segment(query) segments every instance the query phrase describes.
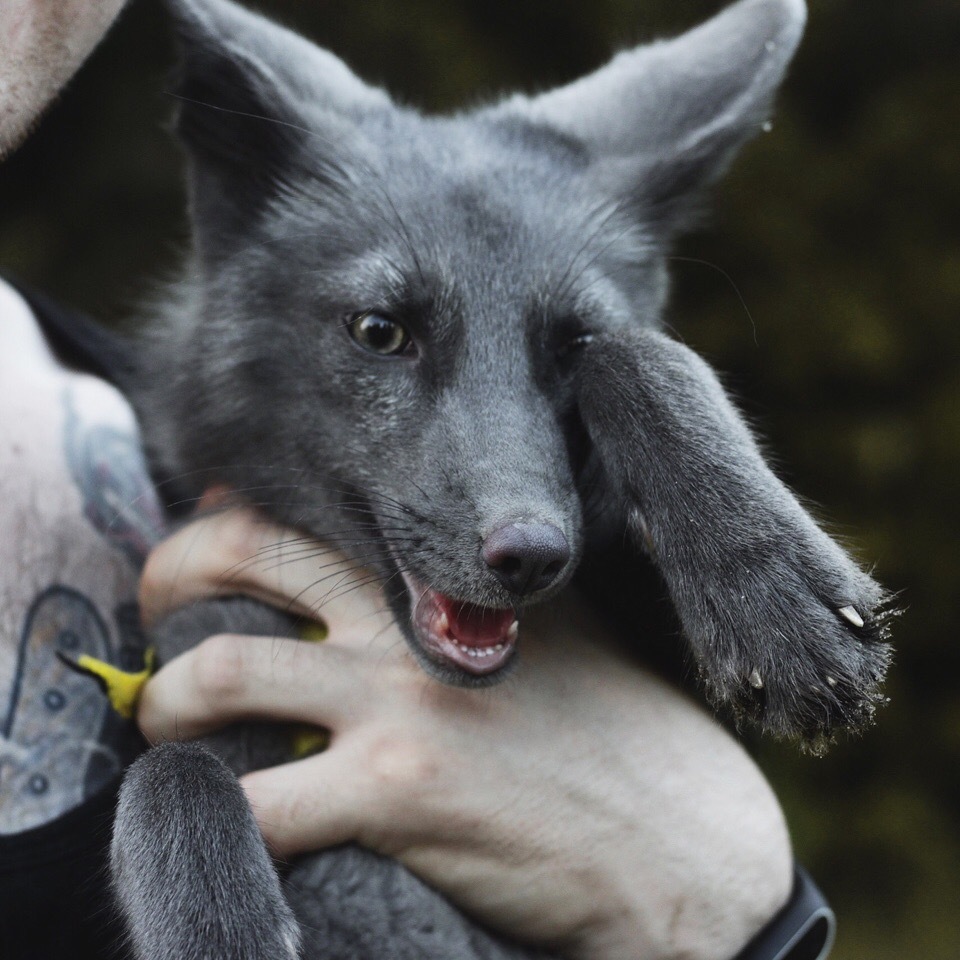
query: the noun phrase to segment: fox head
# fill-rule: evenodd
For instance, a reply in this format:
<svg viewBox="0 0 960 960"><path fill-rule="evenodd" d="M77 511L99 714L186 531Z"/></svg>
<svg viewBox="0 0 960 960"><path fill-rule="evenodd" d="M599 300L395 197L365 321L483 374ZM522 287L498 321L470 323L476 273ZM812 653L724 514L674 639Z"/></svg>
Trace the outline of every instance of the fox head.
<svg viewBox="0 0 960 960"><path fill-rule="evenodd" d="M332 54L227 0L168 0L183 50L175 128L186 154L194 247L186 277L148 351L153 376L140 404L149 442L171 471L229 483L276 515L339 547L379 578L422 664L447 681L479 685L500 677L515 655L518 611L562 586L575 569L596 510L586 508L588 486L603 509L616 509L615 498L604 496L604 470L579 415L584 358L596 340L660 324L667 291L665 260L671 243L741 145L761 129L806 20L803 0L742 0L684 36L622 52L590 76L546 93L514 96L452 116L426 116L362 81Z"/></svg>

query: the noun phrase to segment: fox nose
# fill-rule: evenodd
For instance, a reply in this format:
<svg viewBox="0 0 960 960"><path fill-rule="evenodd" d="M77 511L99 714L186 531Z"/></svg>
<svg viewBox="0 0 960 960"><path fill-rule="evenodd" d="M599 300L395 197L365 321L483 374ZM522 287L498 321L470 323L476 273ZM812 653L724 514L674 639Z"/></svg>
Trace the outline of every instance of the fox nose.
<svg viewBox="0 0 960 960"><path fill-rule="evenodd" d="M545 589L556 581L570 558L569 543L561 530L551 524L541 523L511 523L496 529L484 539L481 551L481 557L494 574L511 593L522 596Z"/></svg>

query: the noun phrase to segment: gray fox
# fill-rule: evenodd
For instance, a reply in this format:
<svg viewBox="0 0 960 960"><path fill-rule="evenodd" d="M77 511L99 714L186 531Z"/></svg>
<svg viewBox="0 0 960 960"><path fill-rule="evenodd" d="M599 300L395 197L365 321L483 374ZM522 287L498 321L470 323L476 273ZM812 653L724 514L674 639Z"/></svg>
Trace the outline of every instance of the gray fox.
<svg viewBox="0 0 960 960"><path fill-rule="evenodd" d="M186 154L194 246L172 300L139 346L138 376L130 387L152 458L172 475L260 490L275 518L337 543L376 575L419 663L442 683L481 687L499 681L522 653L523 611L594 569L637 568L666 596L709 699L775 735L822 744L834 730L869 723L889 659L886 594L818 526L766 464L756 443L706 362L664 331L667 252L741 145L761 128L804 28L803 0L743 0L681 37L622 52L594 74L541 95L516 95L453 116L425 116L361 81L335 56L226 0L167 0L182 46L176 129ZM535 953L486 939L394 863L350 847L308 857L294 865L284 894L233 774L285 759L277 735L260 728L217 737L212 754L175 743L150 751L130 769L122 791L114 847L114 879L139 958L288 957L341 957L531 957ZM219 631L274 632L277 614L239 599L200 605L172 617L155 637L161 660ZM429 943L418 923L377 942L377 893L410 901L392 916L436 916ZM201 845L229 894L214 902L191 880L187 854ZM603 603L622 610L635 600L611 571ZM334 925L347 899L371 912Z"/></svg>

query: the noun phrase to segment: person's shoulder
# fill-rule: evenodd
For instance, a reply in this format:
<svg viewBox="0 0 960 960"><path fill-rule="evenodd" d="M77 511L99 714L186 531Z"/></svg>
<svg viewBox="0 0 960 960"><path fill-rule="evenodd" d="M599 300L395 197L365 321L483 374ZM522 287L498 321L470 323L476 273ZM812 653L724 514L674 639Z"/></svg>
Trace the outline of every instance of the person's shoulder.
<svg viewBox="0 0 960 960"><path fill-rule="evenodd" d="M0 344L4 344L3 335L6 327L13 349L8 354L23 357L29 348L76 372L88 373L118 386L132 377L132 349L125 339L80 311L62 304L42 291L0 277ZM8 311L13 318L8 324L3 317Z"/></svg>
<svg viewBox="0 0 960 960"><path fill-rule="evenodd" d="M35 312L28 301L16 287L0 277L0 368L13 364L21 370L26 366L36 367L38 371L44 368L52 370L57 367L57 360L43 333Z"/></svg>

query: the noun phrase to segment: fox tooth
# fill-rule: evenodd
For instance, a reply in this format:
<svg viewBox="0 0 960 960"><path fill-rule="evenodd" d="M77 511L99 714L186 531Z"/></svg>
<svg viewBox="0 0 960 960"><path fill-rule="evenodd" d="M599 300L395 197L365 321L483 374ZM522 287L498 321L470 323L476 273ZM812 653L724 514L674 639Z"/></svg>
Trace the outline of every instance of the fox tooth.
<svg viewBox="0 0 960 960"><path fill-rule="evenodd" d="M864 625L864 620L853 606L846 606L838 610L840 615L856 628L862 628Z"/></svg>
<svg viewBox="0 0 960 960"><path fill-rule="evenodd" d="M758 690L764 688L764 682L758 670L754 668L749 677L749 683L753 688Z"/></svg>
<svg viewBox="0 0 960 960"><path fill-rule="evenodd" d="M437 624L438 632L441 634L446 634L449 629L449 620L448 616L445 612L441 612L438 619Z"/></svg>
<svg viewBox="0 0 960 960"><path fill-rule="evenodd" d="M519 624L518 620L514 620L508 629L506 636L509 641L513 642L517 639L519 630Z"/></svg>

